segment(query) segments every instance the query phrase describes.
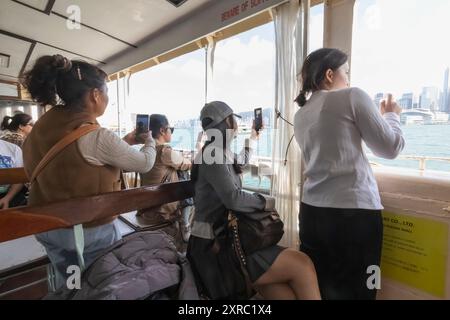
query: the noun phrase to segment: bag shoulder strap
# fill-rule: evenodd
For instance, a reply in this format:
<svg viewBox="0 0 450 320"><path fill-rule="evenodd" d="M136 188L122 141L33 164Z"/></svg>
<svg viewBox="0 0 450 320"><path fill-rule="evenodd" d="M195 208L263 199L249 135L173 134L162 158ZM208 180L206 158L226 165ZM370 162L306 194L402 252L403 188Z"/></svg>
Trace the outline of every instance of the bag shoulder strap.
<svg viewBox="0 0 450 320"><path fill-rule="evenodd" d="M165 174L161 180L161 184L165 183L169 183L172 182L170 178L170 177L172 173L170 169L168 169Z"/></svg>
<svg viewBox="0 0 450 320"><path fill-rule="evenodd" d="M89 124L91 125L82 126L75 130L70 133L64 137L53 146L41 160L34 170L30 179L30 182L33 183L37 177L52 159L68 146L77 140L81 137L100 128L99 124Z"/></svg>
<svg viewBox="0 0 450 320"><path fill-rule="evenodd" d="M246 291L247 295L250 299L254 294L254 287L247 269L247 263L245 253L242 247L241 241L239 236L238 219L234 213L230 209L228 212L228 226L232 234L233 241L234 245L234 251L237 258L239 262L240 269L245 281Z"/></svg>

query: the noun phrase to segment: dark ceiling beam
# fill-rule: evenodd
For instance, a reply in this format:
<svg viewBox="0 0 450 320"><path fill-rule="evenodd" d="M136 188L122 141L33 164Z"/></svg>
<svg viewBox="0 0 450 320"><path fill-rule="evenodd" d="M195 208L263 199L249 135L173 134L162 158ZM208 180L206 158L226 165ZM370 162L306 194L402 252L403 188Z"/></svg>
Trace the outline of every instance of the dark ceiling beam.
<svg viewBox="0 0 450 320"><path fill-rule="evenodd" d="M50 15L54 6L54 5L56 1L57 0L48 0L48 2L44 12L48 15Z"/></svg>
<svg viewBox="0 0 450 320"><path fill-rule="evenodd" d="M29 50L23 64L19 74L19 78L22 78L23 74L25 71L26 67L28 64L32 54L36 45L36 42L32 42L34 43L31 43Z"/></svg>
<svg viewBox="0 0 450 320"><path fill-rule="evenodd" d="M102 64L106 64L106 62L95 59L75 52L62 48L43 42L25 37L5 30L0 30L0 34L1 34L18 39L24 41L31 43L38 43L49 47L69 53L83 58L98 62L98 63Z"/></svg>

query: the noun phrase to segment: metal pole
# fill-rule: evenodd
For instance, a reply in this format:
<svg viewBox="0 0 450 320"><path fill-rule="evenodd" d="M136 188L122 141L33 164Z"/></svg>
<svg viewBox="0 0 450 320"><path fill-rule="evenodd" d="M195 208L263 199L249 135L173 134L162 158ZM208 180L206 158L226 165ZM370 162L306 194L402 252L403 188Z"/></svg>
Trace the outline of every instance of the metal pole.
<svg viewBox="0 0 450 320"><path fill-rule="evenodd" d="M309 45L310 31L309 33L310 27L310 8L311 4L310 0L302 0L303 10L304 19L303 20L303 61L308 56L309 52ZM306 165L304 161L303 154L300 161L301 163L301 174L299 188L299 199L301 204L303 198L303 190L305 179L304 171Z"/></svg>
<svg viewBox="0 0 450 320"><path fill-rule="evenodd" d="M122 110L125 111L126 111L127 107L127 101L128 97L127 90L127 80L128 74L126 73L123 78L123 96L124 94L123 101L123 106ZM122 137L122 132L120 129L119 134L119 136Z"/></svg>
<svg viewBox="0 0 450 320"><path fill-rule="evenodd" d="M310 44L309 46L310 38L310 13L311 1L309 0L302 0L303 10L304 19L303 22L303 57L304 59L308 56L309 52Z"/></svg>
<svg viewBox="0 0 450 320"><path fill-rule="evenodd" d="M119 88L120 73L117 74L116 86L116 90L117 108L118 126L118 134L120 138L121 127L120 122L120 93L119 95L120 86Z"/></svg>
<svg viewBox="0 0 450 320"><path fill-rule="evenodd" d="M205 49L205 105L207 104L208 96L208 46L206 46Z"/></svg>

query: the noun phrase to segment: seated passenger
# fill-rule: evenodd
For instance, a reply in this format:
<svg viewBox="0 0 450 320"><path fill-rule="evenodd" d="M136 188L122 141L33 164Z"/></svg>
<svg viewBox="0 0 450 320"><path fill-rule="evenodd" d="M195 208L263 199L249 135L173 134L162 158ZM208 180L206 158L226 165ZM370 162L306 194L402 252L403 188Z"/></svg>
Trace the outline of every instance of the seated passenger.
<svg viewBox="0 0 450 320"><path fill-rule="evenodd" d="M138 137L138 141L145 141L145 146L139 151L130 146L138 143L134 132L125 136L123 140L110 130L100 127L96 119L103 115L108 104L107 74L92 64L77 60L71 61L59 55L40 57L30 71L26 73L24 84L35 101L42 106L48 105L54 106L39 119L23 145L25 170L31 178L36 168L52 147L70 134L75 132L82 136L57 153L31 183L29 205L40 205L80 197L91 196L121 190L120 169L144 173L149 171L154 164L156 153L154 140L148 134ZM76 241L73 229L60 229L36 235L37 240L42 243L56 272L56 287L61 287L68 275L67 268L71 265L78 265L79 259L76 249ZM103 219L84 224L84 263L87 268L103 250L121 238L115 217ZM80 130L87 130L86 126L93 131L88 131L83 135L79 134Z"/></svg>
<svg viewBox="0 0 450 320"><path fill-rule="evenodd" d="M26 205L26 189L23 184L16 184L12 185L0 185L0 209L6 209L19 206ZM0 141L0 169L17 168L23 167L22 151L17 145L1 140Z"/></svg>
<svg viewBox="0 0 450 320"><path fill-rule="evenodd" d="M302 81L302 89L297 101L301 108L295 116L295 137L302 151L305 163L305 179L300 214L300 249L311 257L316 267L321 292L323 299L356 299L371 300L376 298L377 290L368 288L368 267L380 267L383 237L382 205L376 181L363 147L363 142L379 157L393 159L403 150L405 143L400 126L400 117L401 109L389 96L387 101L382 102L380 111L366 92L358 88L350 88L348 76L349 68L347 55L339 50L324 48L311 53L306 59L301 73Z"/></svg>
<svg viewBox="0 0 450 320"><path fill-rule="evenodd" d="M215 101L208 104L202 109L200 119L209 140L195 159L192 171L192 179L195 184L195 212L187 254L198 283L201 293L212 299L236 299L236 287L243 280L237 276L234 266L223 262L228 259L223 258L226 251L215 240L227 227L228 209L250 214L274 208L274 199L257 193L251 194L242 190L241 174L242 165L248 163L252 147L259 135L253 128L251 138L239 156L231 152L230 145L236 135L238 127L232 109L224 103ZM246 256L248 274L258 292L266 299L320 299L320 295L314 265L304 253L274 245ZM206 158L214 152L215 161Z"/></svg>
<svg viewBox="0 0 450 320"><path fill-rule="evenodd" d="M190 160L183 157L181 153L174 150L168 145L171 141L174 128L169 126L168 120L165 115L153 114L150 118L150 128L152 135L156 142L156 149L157 153L155 163L152 169L148 172L141 175L141 185L150 185L180 181L179 176L180 171L186 171L190 170L192 165ZM159 224L171 221L174 225L164 230L176 238L177 232L181 229L183 241L187 242L190 235L190 229L189 222L191 207L187 206L181 207L181 202L173 202L159 207L146 210L142 210L137 214L145 223L154 224ZM176 225L181 221L181 226Z"/></svg>
<svg viewBox="0 0 450 320"><path fill-rule="evenodd" d="M31 131L33 127L33 120L31 116L27 114L23 113L16 113L13 117L5 116L1 124L1 130L4 130L1 134L0 139L17 145L21 148L25 139Z"/></svg>

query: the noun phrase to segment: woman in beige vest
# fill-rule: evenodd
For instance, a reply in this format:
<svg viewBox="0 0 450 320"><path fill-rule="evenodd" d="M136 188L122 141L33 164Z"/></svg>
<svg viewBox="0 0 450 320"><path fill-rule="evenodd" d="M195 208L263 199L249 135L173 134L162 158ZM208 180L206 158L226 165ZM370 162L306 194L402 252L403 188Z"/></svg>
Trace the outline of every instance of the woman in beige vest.
<svg viewBox="0 0 450 320"><path fill-rule="evenodd" d="M150 118L150 129L155 140L157 153L155 163L152 169L147 173L141 175L141 185L148 185L172 182L179 182L178 171L186 171L190 170L192 165L191 160L183 157L180 152L175 151L168 145L171 141L174 128L169 126L168 120L166 116L158 114L153 114ZM156 224L168 222L173 222L174 224L165 230L177 238L179 228L184 242L188 241L190 234L190 227L189 222L191 206L181 206L180 202L173 202L162 206L138 213L143 221L147 223Z"/></svg>
<svg viewBox="0 0 450 320"><path fill-rule="evenodd" d="M96 119L103 115L108 104L108 91L106 83L107 73L92 65L81 61L71 61L59 55L40 57L30 71L26 74L24 84L35 101L40 105L53 107L38 120L23 145L24 166L28 176L32 176L35 169L51 148L69 134L84 126L98 127L69 145L56 155L37 176L30 189L29 205L33 206L75 198L95 195L120 190L119 169L144 173L150 170L154 164L156 153L154 140L148 135L138 137L140 141L145 141L145 146L139 151L130 146L138 143L135 134L130 132L123 140L108 129L99 126ZM43 244L56 273L56 288L62 287L68 275L68 267L79 263L80 259L75 248L76 242L73 229L60 229L36 235L37 239ZM110 218L94 221L84 225L84 251L83 255L85 267L89 266L102 251L121 238L115 219Z"/></svg>

